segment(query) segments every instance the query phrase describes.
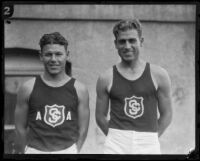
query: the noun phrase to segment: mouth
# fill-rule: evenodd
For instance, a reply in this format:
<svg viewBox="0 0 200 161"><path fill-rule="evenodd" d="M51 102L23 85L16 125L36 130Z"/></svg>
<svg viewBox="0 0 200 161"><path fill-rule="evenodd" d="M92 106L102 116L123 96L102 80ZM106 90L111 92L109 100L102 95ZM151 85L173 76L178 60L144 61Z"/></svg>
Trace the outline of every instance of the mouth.
<svg viewBox="0 0 200 161"><path fill-rule="evenodd" d="M59 65L50 65L48 66L52 69L55 69L59 67Z"/></svg>
<svg viewBox="0 0 200 161"><path fill-rule="evenodd" d="M122 50L123 52L124 53L132 53L136 51L132 49L129 49L131 50L126 49Z"/></svg>
<svg viewBox="0 0 200 161"><path fill-rule="evenodd" d="M123 52L124 54L124 56L132 56L134 53L134 51L127 51Z"/></svg>

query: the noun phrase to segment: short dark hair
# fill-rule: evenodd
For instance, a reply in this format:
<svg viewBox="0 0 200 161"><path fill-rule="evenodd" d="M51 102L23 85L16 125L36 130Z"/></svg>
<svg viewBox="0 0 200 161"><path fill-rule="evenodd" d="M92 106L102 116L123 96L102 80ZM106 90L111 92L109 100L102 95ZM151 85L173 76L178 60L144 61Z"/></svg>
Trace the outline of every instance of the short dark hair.
<svg viewBox="0 0 200 161"><path fill-rule="evenodd" d="M41 50L42 50L45 45L50 44L57 44L64 45L65 49L67 50L68 45L68 41L58 32L52 32L54 33L44 34L41 38L39 43Z"/></svg>
<svg viewBox="0 0 200 161"><path fill-rule="evenodd" d="M116 39L117 39L117 37L120 31L125 31L133 29L137 30L139 38L143 37L142 36L142 27L140 21L138 19L135 19L131 20L121 20L115 25L113 29L113 33Z"/></svg>

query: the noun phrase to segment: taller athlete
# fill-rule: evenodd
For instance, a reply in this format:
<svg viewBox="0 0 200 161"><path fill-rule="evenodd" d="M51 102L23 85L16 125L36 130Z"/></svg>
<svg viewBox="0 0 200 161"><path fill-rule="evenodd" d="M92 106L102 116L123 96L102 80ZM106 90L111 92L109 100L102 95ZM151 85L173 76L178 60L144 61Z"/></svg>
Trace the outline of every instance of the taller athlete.
<svg viewBox="0 0 200 161"><path fill-rule="evenodd" d="M137 20L122 20L114 26L113 31L115 38L115 46L121 59L121 61L109 69L98 78L96 89L97 93L96 110L96 120L98 125L105 135L107 135L104 146L104 154L161 154L159 139L170 123L172 118L171 82L166 70L161 67L145 61L140 58L142 44L144 39L142 35L141 23ZM110 106L110 121L107 116L109 109ZM159 112L159 116L157 115L157 111Z"/></svg>
<svg viewBox="0 0 200 161"><path fill-rule="evenodd" d="M79 153L87 135L90 114L89 107L89 98L88 91L84 85L75 79L66 74L65 69L65 65L69 55L68 46L68 41L58 32L48 34L44 34L39 43L41 48L40 59L44 65L44 73L26 82L21 87L18 94L15 115L15 124L21 153L30 154L74 154Z"/></svg>

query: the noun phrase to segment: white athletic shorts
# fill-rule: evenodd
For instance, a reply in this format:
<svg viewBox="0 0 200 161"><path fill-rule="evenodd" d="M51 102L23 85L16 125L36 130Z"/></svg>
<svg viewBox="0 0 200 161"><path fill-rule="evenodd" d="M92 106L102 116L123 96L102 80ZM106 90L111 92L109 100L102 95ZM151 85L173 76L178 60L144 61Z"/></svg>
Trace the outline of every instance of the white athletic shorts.
<svg viewBox="0 0 200 161"><path fill-rule="evenodd" d="M160 145L158 138L158 134L153 132L139 132L127 130L121 130L109 128L108 134L106 137L104 145L103 153L106 154L161 154Z"/></svg>
<svg viewBox="0 0 200 161"><path fill-rule="evenodd" d="M48 152L41 151L31 147L26 146L25 150L25 154L77 154L78 153L77 150L76 144L73 144L73 145L66 149L58 151Z"/></svg>

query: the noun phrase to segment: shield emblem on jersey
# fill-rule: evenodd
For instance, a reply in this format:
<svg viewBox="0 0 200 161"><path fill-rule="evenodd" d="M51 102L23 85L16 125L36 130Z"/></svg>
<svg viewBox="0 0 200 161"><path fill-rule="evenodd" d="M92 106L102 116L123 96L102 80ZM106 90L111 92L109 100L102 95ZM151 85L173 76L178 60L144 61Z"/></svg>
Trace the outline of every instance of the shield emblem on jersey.
<svg viewBox="0 0 200 161"><path fill-rule="evenodd" d="M45 110L44 119L45 123L53 127L59 126L60 125L64 122L65 118L64 109L65 111L65 106L61 105L63 106L60 106L56 104L55 104L51 106L47 105L45 106Z"/></svg>
<svg viewBox="0 0 200 161"><path fill-rule="evenodd" d="M126 115L134 119L135 119L142 116L144 112L143 97L139 97L133 96L129 98L125 98L125 100L124 111Z"/></svg>

